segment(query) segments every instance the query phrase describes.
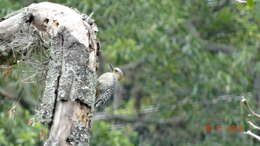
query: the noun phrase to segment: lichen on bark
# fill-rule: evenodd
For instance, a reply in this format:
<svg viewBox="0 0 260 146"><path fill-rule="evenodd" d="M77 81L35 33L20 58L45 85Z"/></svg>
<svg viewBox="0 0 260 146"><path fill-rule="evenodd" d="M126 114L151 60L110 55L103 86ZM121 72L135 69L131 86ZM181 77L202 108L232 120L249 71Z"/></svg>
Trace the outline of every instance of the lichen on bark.
<svg viewBox="0 0 260 146"><path fill-rule="evenodd" d="M89 131L91 119L91 113L95 99L97 56L98 42L96 36L97 28L92 18L86 15L83 15L72 9L61 5L48 2L41 2L43 3L33 4L12 15L9 16L0 21L0 58L1 64L11 64L10 62L16 63L14 56L18 58L25 56L30 58L31 48L39 48L48 49L47 73L44 85L44 90L39 108L37 114L41 122L49 125L50 130L48 139L46 140L45 145L88 145Z"/></svg>
<svg viewBox="0 0 260 146"><path fill-rule="evenodd" d="M78 121L73 121L73 125L71 129L71 133L67 139L67 143L68 142L73 145L77 145L77 146L81 143L82 146L85 145L86 145L90 142L88 141L89 139L89 131L88 129L81 121L77 120Z"/></svg>

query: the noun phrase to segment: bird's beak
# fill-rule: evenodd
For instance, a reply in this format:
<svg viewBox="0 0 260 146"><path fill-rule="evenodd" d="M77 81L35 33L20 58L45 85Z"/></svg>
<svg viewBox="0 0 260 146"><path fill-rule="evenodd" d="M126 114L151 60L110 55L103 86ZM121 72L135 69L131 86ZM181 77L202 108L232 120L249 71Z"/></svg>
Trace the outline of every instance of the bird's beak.
<svg viewBox="0 0 260 146"><path fill-rule="evenodd" d="M120 82L123 78L123 76L120 76L118 79Z"/></svg>

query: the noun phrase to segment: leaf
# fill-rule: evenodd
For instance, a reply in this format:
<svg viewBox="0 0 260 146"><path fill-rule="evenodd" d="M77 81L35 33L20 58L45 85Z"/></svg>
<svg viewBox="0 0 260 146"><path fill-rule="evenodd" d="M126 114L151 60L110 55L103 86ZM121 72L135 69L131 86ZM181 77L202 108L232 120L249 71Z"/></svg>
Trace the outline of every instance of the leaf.
<svg viewBox="0 0 260 146"><path fill-rule="evenodd" d="M255 5L254 4L253 0L247 0L247 6L251 8Z"/></svg>

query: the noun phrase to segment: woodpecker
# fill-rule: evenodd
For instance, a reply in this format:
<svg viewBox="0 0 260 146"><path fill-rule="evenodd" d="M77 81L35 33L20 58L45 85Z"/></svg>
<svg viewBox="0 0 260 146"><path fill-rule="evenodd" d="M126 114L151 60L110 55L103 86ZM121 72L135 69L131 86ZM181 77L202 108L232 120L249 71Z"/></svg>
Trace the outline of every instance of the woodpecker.
<svg viewBox="0 0 260 146"><path fill-rule="evenodd" d="M97 93L96 96L95 108L99 107L100 105L104 105L109 100L113 93L116 85L122 79L124 75L120 68L116 67L114 68L111 64L110 66L111 72L108 72L104 73L98 78L96 92Z"/></svg>

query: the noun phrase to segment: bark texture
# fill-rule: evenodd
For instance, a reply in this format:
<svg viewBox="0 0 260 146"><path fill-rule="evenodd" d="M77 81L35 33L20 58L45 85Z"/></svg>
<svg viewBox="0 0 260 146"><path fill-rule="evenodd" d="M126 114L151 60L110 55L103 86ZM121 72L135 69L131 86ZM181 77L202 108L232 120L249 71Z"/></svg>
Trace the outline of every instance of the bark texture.
<svg viewBox="0 0 260 146"><path fill-rule="evenodd" d="M17 60L29 57L33 49L37 47L43 49L47 49L49 53L47 74L45 84L44 92L42 96L42 101L38 110L38 116L40 121L50 126L49 136L44 145L48 146L57 145L61 146L76 145L88 145L89 141L89 132L92 112L95 99L97 55L97 51L99 46L96 37L97 28L94 22L90 17L81 14L77 11L61 5L48 2L33 4L27 7L1 19L0 26L0 64L15 64Z"/></svg>

